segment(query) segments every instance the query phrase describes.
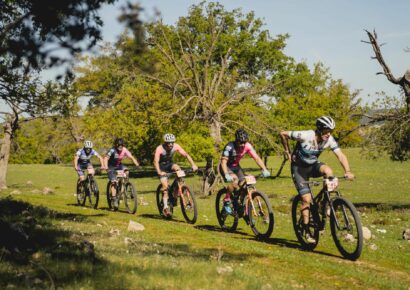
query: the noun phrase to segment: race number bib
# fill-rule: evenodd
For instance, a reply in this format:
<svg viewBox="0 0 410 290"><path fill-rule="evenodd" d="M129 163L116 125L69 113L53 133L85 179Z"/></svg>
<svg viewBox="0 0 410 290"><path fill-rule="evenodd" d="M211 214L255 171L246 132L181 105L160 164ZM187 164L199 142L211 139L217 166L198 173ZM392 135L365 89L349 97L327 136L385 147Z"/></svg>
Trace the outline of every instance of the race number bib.
<svg viewBox="0 0 410 290"><path fill-rule="evenodd" d="M327 179L325 180L328 191L333 191L337 188L338 184L338 180L339 179L335 178L331 180Z"/></svg>
<svg viewBox="0 0 410 290"><path fill-rule="evenodd" d="M247 175L246 177L245 175L245 180L247 185L257 184L256 183L256 179L255 177L251 175Z"/></svg>
<svg viewBox="0 0 410 290"><path fill-rule="evenodd" d="M125 177L125 173L124 170L117 170L116 173L117 177Z"/></svg>
<svg viewBox="0 0 410 290"><path fill-rule="evenodd" d="M186 175L184 171L183 170L180 170L176 171L177 178L178 177L185 177Z"/></svg>

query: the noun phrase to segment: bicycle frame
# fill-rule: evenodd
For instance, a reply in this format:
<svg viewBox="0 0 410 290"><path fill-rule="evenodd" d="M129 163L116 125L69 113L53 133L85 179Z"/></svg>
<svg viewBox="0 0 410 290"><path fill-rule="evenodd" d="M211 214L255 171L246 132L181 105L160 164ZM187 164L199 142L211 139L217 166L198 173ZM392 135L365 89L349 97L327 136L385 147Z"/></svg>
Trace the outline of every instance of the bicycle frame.
<svg viewBox="0 0 410 290"><path fill-rule="evenodd" d="M172 193L172 197L176 202L178 199L180 196L185 207L186 202L184 197L182 193L182 187L185 183L185 178L184 180L185 174L185 172L189 173L192 171L188 170L188 171L181 170L167 174L169 176L168 177L174 174L176 175L175 179L169 187L169 193Z"/></svg>

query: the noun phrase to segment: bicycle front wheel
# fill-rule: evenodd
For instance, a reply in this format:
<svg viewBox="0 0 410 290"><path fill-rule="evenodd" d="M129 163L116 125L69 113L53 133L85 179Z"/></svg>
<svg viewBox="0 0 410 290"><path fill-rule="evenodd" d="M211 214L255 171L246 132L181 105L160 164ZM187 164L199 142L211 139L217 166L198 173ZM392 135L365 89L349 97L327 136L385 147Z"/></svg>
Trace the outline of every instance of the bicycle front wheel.
<svg viewBox="0 0 410 290"><path fill-rule="evenodd" d="M137 195L137 194L136 190L134 186L131 182L127 182L125 185L124 199L124 203L126 208L128 212L132 214L136 213L138 204Z"/></svg>
<svg viewBox="0 0 410 290"><path fill-rule="evenodd" d="M252 200L248 200L248 219L252 230L258 239L265 239L269 238L272 233L274 226L274 215L272 207L268 198L265 194L261 192L256 191L252 193Z"/></svg>
<svg viewBox="0 0 410 290"><path fill-rule="evenodd" d="M216 208L216 213L218 221L222 229L232 232L236 230L238 225L238 219L239 219L235 209L234 209L232 201L229 205L226 205L227 207L229 206L229 208L225 208L224 201L224 200L226 193L226 189L224 188L217 193L215 206Z"/></svg>
<svg viewBox="0 0 410 290"><path fill-rule="evenodd" d="M83 181L79 181L78 183L77 181L77 185L76 194L77 204L81 206L85 206L84 205L86 201L86 189Z"/></svg>
<svg viewBox="0 0 410 290"><path fill-rule="evenodd" d="M302 205L302 200L299 194L294 199L292 205L292 221L295 233L298 240L301 244L302 248L309 250L313 250L317 246L319 239L319 224L320 220L318 210L316 205L311 204L309 212L309 223L306 227L303 222L303 216L301 211Z"/></svg>
<svg viewBox="0 0 410 290"><path fill-rule="evenodd" d="M191 190L188 186L184 185L181 188L180 204L182 213L184 217L187 222L193 224L196 222L198 213L197 209L197 205L194 193Z"/></svg>
<svg viewBox="0 0 410 290"><path fill-rule="evenodd" d="M94 178L91 178L88 183L88 198L90 206L96 209L98 205L99 199L99 191L98 186Z"/></svg>
<svg viewBox="0 0 410 290"><path fill-rule="evenodd" d="M339 251L345 258L352 260L357 260L361 255L363 244L363 237L361 221L359 216L353 204L349 201L339 196L332 201L333 209L331 212L330 223L332 236Z"/></svg>

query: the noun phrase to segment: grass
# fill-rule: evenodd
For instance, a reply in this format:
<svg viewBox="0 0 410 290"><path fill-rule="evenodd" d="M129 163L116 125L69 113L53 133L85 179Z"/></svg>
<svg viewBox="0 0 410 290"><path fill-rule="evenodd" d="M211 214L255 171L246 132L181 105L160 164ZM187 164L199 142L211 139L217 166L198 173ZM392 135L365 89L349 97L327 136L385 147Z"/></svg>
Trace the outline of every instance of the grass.
<svg viewBox="0 0 410 290"><path fill-rule="evenodd" d="M305 252L300 249L292 228L290 211L291 199L295 192L287 164L280 178L258 181L257 188L269 195L275 214L275 227L271 238L263 242L255 240L250 228L241 219L236 233L228 233L221 231L215 216L214 196L203 198L198 197L199 217L195 225L186 224L178 206L173 221L160 218L156 207L154 192L158 183L157 178L135 173L131 179L137 187L140 203L136 215L109 211L104 195L106 182L106 176L96 177L102 194L98 210L75 205L75 186L76 174L72 167L51 165L10 165L8 175L9 189L0 193L0 229L3 234L0 238L0 288L20 289L24 288L99 289L276 289L302 288L315 289L343 288L362 289L410 289L410 243L401 238L402 231L410 226L410 202L408 173L410 169L410 163L394 163L384 157L376 161L363 159L358 149L345 150L357 179L353 182L343 182L341 186L342 194L353 202L359 209L363 225L372 230L373 238L365 243L362 255L358 261L354 262L343 259L338 252L331 237L329 226L321 237L318 247L312 252ZM338 175L343 174L333 153L324 153L322 160L332 166ZM126 231L130 219L145 225L144 232L133 233ZM244 159L242 166L249 172L257 173L256 166L251 159ZM191 177L186 181L197 192L200 188L200 177ZM268 164L275 174L280 164L279 158L271 157ZM42 194L44 187L49 187L54 193ZM377 249L372 251L370 244L376 245Z"/></svg>

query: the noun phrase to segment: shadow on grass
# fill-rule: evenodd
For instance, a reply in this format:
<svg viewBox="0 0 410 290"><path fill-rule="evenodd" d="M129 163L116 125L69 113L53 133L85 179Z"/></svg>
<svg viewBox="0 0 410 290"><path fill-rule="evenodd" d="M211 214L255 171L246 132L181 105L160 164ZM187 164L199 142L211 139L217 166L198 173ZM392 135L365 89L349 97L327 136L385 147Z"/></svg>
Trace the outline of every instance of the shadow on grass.
<svg viewBox="0 0 410 290"><path fill-rule="evenodd" d="M100 282L104 280L115 288L112 282L103 271L107 266L107 262L97 257L92 243L88 241L79 233L59 228L52 224L51 220L87 222L87 216L79 214L60 213L43 206L34 206L26 202L14 200L9 197L0 200L0 288L29 289L27 288L45 289L49 288L54 289L58 287L69 288L73 285L80 285L85 281L93 281L97 276Z"/></svg>
<svg viewBox="0 0 410 290"><path fill-rule="evenodd" d="M240 235L245 236L252 236L252 235L240 231L241 229L240 227L238 228L234 231L230 231L226 229L224 229L218 226L210 225L198 225L193 227L199 230L204 230L218 232L223 232L227 233Z"/></svg>
<svg viewBox="0 0 410 290"><path fill-rule="evenodd" d="M186 221L184 220L179 220L175 219L175 210L174 212L174 216L170 218L166 218L164 217L159 214L144 214L138 215L141 217L153 219L158 220L162 220L177 223L186 223Z"/></svg>
<svg viewBox="0 0 410 290"><path fill-rule="evenodd" d="M401 210L409 210L410 208L410 204L398 204L382 203L378 203L364 202L362 203L354 203L355 207L359 210L362 210L367 208L372 209L374 209L378 211L382 211Z"/></svg>

